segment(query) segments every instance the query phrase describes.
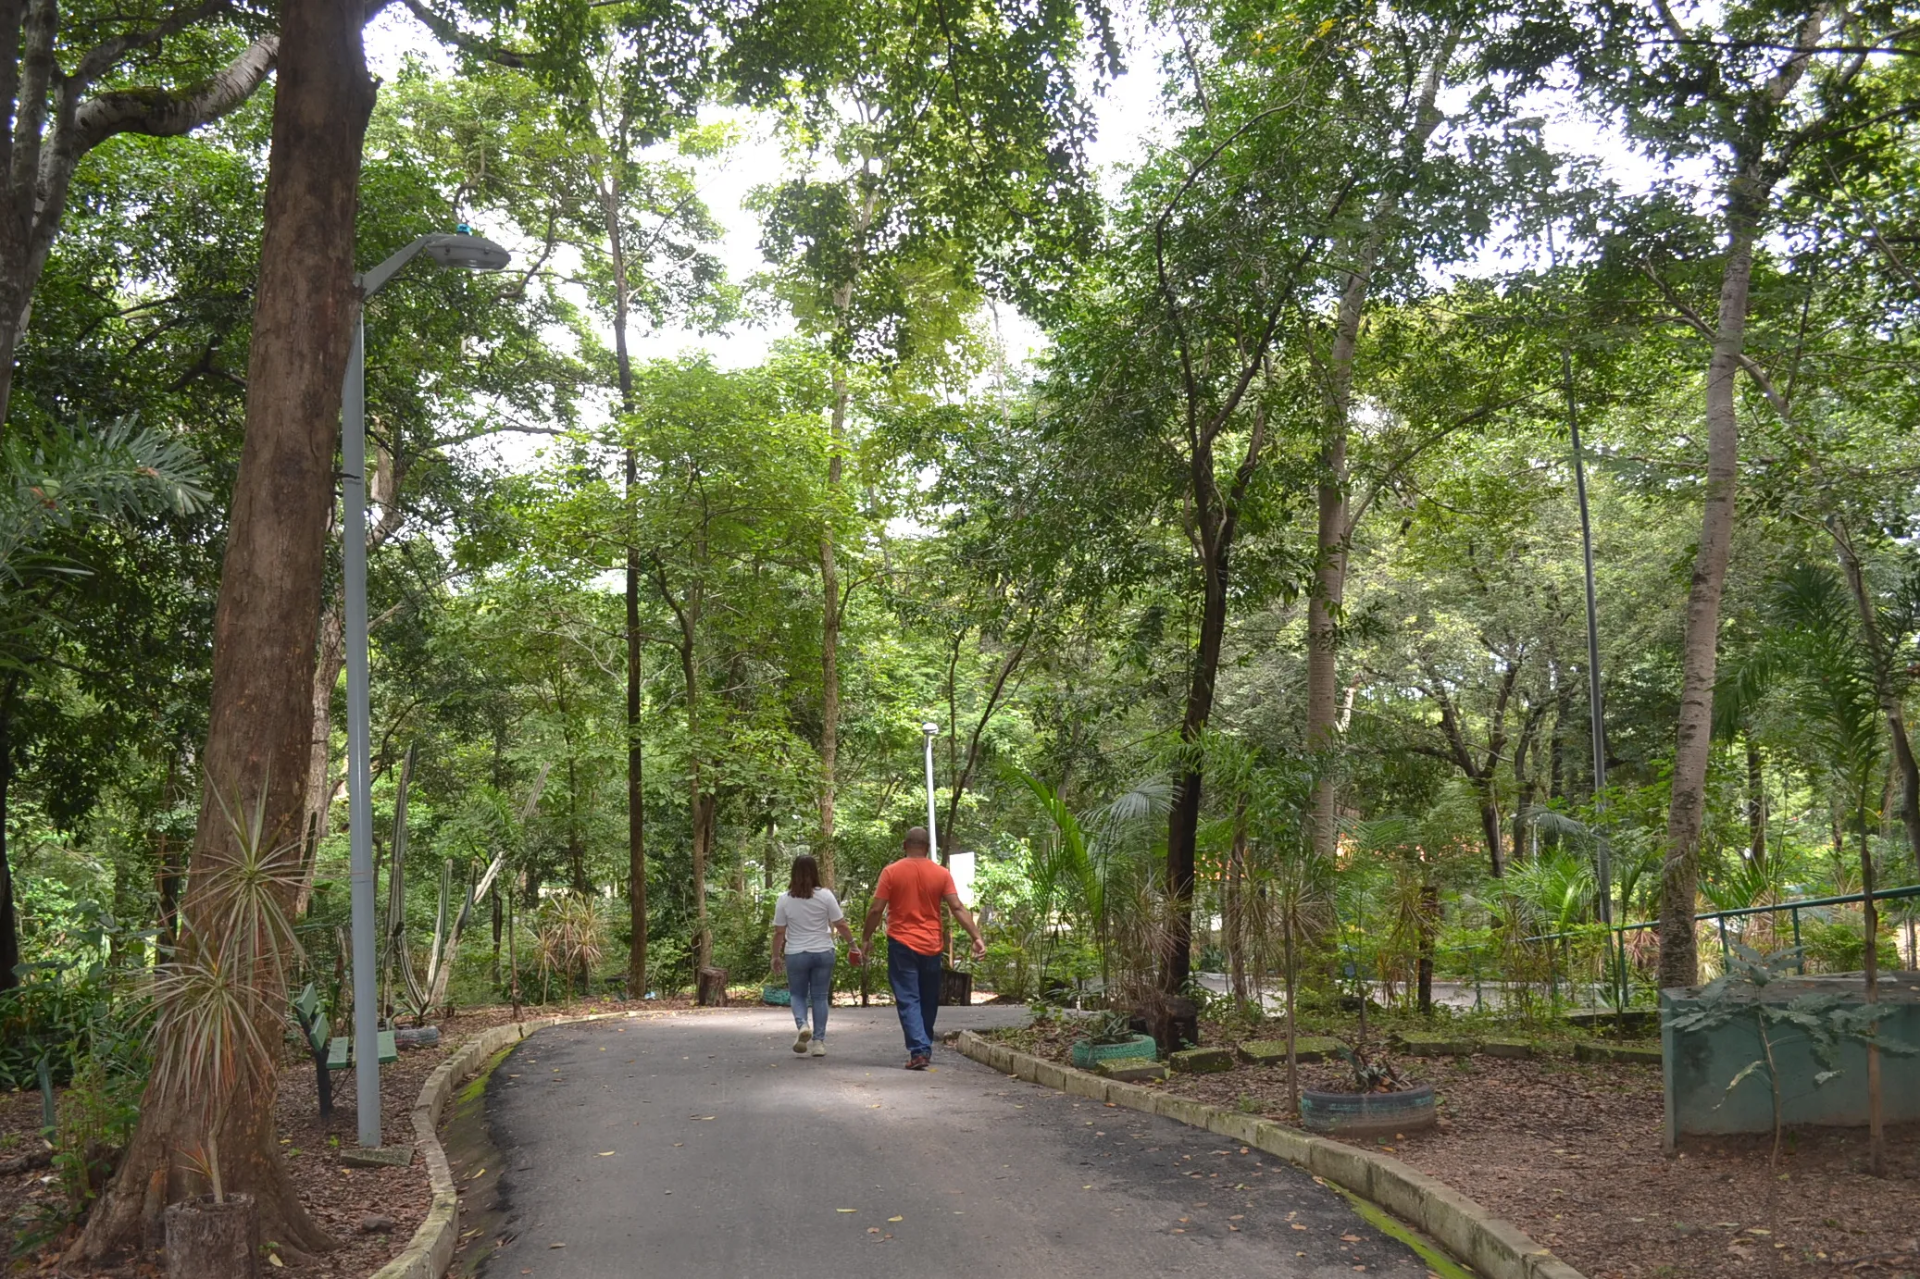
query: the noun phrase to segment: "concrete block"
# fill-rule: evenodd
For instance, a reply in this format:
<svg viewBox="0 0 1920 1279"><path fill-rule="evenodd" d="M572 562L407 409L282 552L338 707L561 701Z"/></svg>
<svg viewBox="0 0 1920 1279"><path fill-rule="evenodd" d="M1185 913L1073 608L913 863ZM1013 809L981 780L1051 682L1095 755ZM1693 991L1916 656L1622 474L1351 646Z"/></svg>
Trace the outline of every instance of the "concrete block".
<svg viewBox="0 0 1920 1279"><path fill-rule="evenodd" d="M1233 1053L1227 1049L1215 1047L1189 1049L1169 1054L1168 1064L1175 1073L1216 1073L1234 1069L1235 1062Z"/></svg>
<svg viewBox="0 0 1920 1279"><path fill-rule="evenodd" d="M1078 1070L1066 1070L1064 1083L1066 1092L1072 1095L1085 1097L1104 1102L1108 1099L1108 1082L1099 1076Z"/></svg>
<svg viewBox="0 0 1920 1279"><path fill-rule="evenodd" d="M1411 1224L1421 1222L1426 1198L1437 1189L1445 1189L1443 1183L1392 1157L1375 1154L1370 1157L1371 1175L1369 1198L1396 1217Z"/></svg>
<svg viewBox="0 0 1920 1279"><path fill-rule="evenodd" d="M1547 1251L1512 1224L1501 1219L1483 1219L1472 1223L1469 1248L1464 1258L1489 1279L1531 1279L1532 1260Z"/></svg>
<svg viewBox="0 0 1920 1279"><path fill-rule="evenodd" d="M1155 1098L1160 1094L1132 1083L1112 1082L1108 1086L1108 1101L1118 1106L1150 1114L1155 1113Z"/></svg>
<svg viewBox="0 0 1920 1279"><path fill-rule="evenodd" d="M1154 1113L1199 1128L1206 1128L1208 1113L1212 1108L1197 1100L1162 1092L1154 1093Z"/></svg>
<svg viewBox="0 0 1920 1279"><path fill-rule="evenodd" d="M1094 1072L1105 1079L1133 1083L1149 1080L1165 1080L1169 1073L1165 1065L1140 1059L1114 1059L1095 1064Z"/></svg>
<svg viewBox="0 0 1920 1279"><path fill-rule="evenodd" d="M1364 1151L1341 1142L1323 1138L1314 1146L1309 1149L1307 1167L1314 1173L1347 1188L1364 1197L1370 1197L1371 1173L1370 1156Z"/></svg>
<svg viewBox="0 0 1920 1279"><path fill-rule="evenodd" d="M1475 1225L1489 1215L1474 1201L1449 1186L1437 1185L1428 1189L1422 1199L1420 1215L1412 1221L1456 1258L1471 1260Z"/></svg>
<svg viewBox="0 0 1920 1279"><path fill-rule="evenodd" d="M1207 1126L1210 1131L1229 1138L1236 1142L1250 1146L1254 1144L1254 1128L1258 1121L1256 1116L1215 1107L1209 1116Z"/></svg>
<svg viewBox="0 0 1920 1279"><path fill-rule="evenodd" d="M1308 1165L1311 1148L1321 1140L1299 1130L1267 1120L1256 1120L1252 1128L1252 1145L1266 1153L1301 1166Z"/></svg>
<svg viewBox="0 0 1920 1279"><path fill-rule="evenodd" d="M1584 1275L1549 1252L1542 1252L1532 1255L1529 1259L1527 1275L1529 1279L1585 1279Z"/></svg>
<svg viewBox="0 0 1920 1279"><path fill-rule="evenodd" d="M1038 1084L1064 1091L1066 1087L1067 1069L1056 1064L1036 1057L1033 1068L1032 1081Z"/></svg>
<svg viewBox="0 0 1920 1279"><path fill-rule="evenodd" d="M1540 1055L1532 1041L1513 1039L1488 1039L1481 1044L1481 1051L1486 1055L1501 1058L1524 1060L1530 1060Z"/></svg>
<svg viewBox="0 0 1920 1279"><path fill-rule="evenodd" d="M1286 1062L1286 1043L1283 1039L1243 1042L1236 1047L1240 1059L1249 1064L1263 1066L1284 1066ZM1341 1043L1336 1039L1320 1036L1297 1036L1295 1044L1297 1062L1312 1063L1333 1058Z"/></svg>

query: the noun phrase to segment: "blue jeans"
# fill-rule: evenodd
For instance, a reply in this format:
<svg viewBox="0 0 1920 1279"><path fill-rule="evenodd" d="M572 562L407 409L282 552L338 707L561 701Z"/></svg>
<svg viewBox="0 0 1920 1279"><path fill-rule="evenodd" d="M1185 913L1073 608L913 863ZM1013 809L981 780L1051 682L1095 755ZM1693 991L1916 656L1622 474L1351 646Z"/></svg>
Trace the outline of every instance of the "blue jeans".
<svg viewBox="0 0 1920 1279"><path fill-rule="evenodd" d="M808 1007L812 1009L813 1035L815 1039L823 1041L826 1035L836 954L833 950L789 953L785 957L792 1010L797 1026L802 1029L806 1028Z"/></svg>
<svg viewBox="0 0 1920 1279"><path fill-rule="evenodd" d="M943 956L939 953L924 955L890 938L888 942L888 975L909 1056L931 1055L934 1027L942 989Z"/></svg>

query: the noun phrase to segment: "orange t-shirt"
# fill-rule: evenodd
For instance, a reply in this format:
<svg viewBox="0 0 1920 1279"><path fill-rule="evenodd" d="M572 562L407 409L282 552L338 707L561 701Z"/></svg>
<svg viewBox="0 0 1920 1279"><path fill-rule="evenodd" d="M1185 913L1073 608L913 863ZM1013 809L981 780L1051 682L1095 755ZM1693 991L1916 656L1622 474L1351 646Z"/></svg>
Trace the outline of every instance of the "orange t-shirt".
<svg viewBox="0 0 1920 1279"><path fill-rule="evenodd" d="M921 954L934 955L942 952L941 905L946 895L957 893L955 882L947 869L930 857L904 857L884 867L874 892L875 899L887 904L886 936Z"/></svg>

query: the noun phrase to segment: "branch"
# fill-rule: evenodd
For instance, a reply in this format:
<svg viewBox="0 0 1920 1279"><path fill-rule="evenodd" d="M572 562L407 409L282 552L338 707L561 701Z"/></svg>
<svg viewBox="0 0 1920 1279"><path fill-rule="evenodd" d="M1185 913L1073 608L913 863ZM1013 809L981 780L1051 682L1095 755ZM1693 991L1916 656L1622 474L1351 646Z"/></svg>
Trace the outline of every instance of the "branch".
<svg viewBox="0 0 1920 1279"><path fill-rule="evenodd" d="M123 132L152 136L179 136L232 112L252 95L276 64L280 37L276 35L259 39L214 76L178 94L154 89L108 90L77 106L71 128L72 157L76 159L109 137Z"/></svg>
<svg viewBox="0 0 1920 1279"><path fill-rule="evenodd" d="M1642 270L1658 287L1669 304L1676 309L1677 315L1668 319L1676 319L1692 328L1711 343L1717 340L1716 332L1701 316L1676 295L1669 285L1659 276L1649 260L1643 259L1640 265ZM1783 422L1792 421L1790 404L1775 388L1769 375L1750 355L1742 351L1735 356L1741 368L1746 371L1776 410Z"/></svg>
<svg viewBox="0 0 1920 1279"><path fill-rule="evenodd" d="M165 38L226 8L228 0L202 0L198 5L177 9L147 29L110 38L95 46L82 55L66 82L77 90L99 79L115 69L128 53L160 43Z"/></svg>
<svg viewBox="0 0 1920 1279"><path fill-rule="evenodd" d="M506 68L524 70L529 64L525 56L512 50L480 40L461 31L455 23L434 13L418 0L404 0L405 8L434 35L444 42L472 55Z"/></svg>

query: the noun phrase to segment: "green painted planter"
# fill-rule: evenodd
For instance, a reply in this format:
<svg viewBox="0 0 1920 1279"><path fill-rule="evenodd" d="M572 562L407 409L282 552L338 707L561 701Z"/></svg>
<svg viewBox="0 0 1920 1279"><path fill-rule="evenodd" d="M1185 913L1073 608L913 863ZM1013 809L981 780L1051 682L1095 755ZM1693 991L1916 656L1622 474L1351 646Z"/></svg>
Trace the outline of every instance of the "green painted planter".
<svg viewBox="0 0 1920 1279"><path fill-rule="evenodd" d="M782 987L765 986L762 993L763 1003L770 1005L785 1006L791 1006L791 993L789 989Z"/></svg>
<svg viewBox="0 0 1920 1279"><path fill-rule="evenodd" d="M1147 1035L1133 1035L1127 1041L1111 1044L1095 1044L1088 1040L1075 1041L1070 1050L1070 1062L1081 1069L1091 1069L1097 1062L1134 1058L1143 1058L1150 1061L1157 1058L1157 1047L1152 1037Z"/></svg>

